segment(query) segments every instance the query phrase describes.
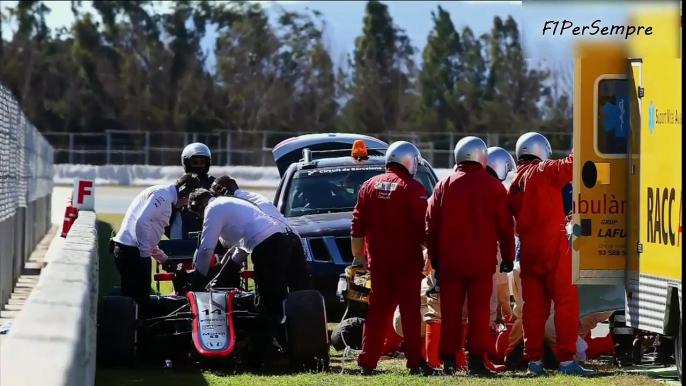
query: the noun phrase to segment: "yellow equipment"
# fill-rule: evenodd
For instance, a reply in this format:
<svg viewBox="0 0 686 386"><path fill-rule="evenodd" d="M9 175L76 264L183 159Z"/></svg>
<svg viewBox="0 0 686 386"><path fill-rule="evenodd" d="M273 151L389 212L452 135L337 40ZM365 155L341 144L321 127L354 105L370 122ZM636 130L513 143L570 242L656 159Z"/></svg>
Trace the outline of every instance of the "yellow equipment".
<svg viewBox="0 0 686 386"><path fill-rule="evenodd" d="M365 268L352 266L346 268L345 273L340 275L337 294L342 299L340 301L349 300L361 303L368 304L369 300L369 296L371 289L370 273L364 269Z"/></svg>
<svg viewBox="0 0 686 386"><path fill-rule="evenodd" d="M682 198L682 179L681 40L681 10L662 4L661 9L641 9L629 25L653 26L654 35L630 37L625 45L615 42L580 44L575 64L574 129L574 196L573 229L574 283L595 285L620 284L626 289L626 324L630 327L674 338L678 376L682 377L681 362Z"/></svg>

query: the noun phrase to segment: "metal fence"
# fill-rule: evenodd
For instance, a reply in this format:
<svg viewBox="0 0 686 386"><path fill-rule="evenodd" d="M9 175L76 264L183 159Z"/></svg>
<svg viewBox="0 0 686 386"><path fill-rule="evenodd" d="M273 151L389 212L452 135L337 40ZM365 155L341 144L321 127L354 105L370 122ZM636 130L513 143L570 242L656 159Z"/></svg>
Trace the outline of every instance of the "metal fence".
<svg viewBox="0 0 686 386"><path fill-rule="evenodd" d="M290 137L307 133L285 132L257 132L225 131L208 133L106 131L101 133L64 133L48 132L43 134L55 149L55 163L61 164L122 165L138 164L151 165L179 165L182 150L187 144L198 141L207 144L213 153L213 165L239 165L274 166L271 150L276 144ZM424 156L435 168L447 168L453 166L453 149L459 139L467 135L475 135L484 139L489 146L498 146L513 151L519 134L469 134L417 132L383 133L375 136L390 143L399 140L406 140L416 144ZM572 147L572 137L571 133L545 133L559 156L565 156Z"/></svg>
<svg viewBox="0 0 686 386"><path fill-rule="evenodd" d="M53 186L53 148L31 123L26 119L17 102L6 88L0 84L0 307L6 304L30 254L51 226L51 198Z"/></svg>

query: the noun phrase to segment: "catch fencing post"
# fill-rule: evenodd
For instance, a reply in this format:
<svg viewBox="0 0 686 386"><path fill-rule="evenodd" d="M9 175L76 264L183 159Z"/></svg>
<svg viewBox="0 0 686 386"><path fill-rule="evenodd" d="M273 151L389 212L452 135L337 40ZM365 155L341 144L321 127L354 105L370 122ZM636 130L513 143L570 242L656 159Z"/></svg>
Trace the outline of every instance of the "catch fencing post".
<svg viewBox="0 0 686 386"><path fill-rule="evenodd" d="M232 133L229 131L227 131L226 152L226 165L230 165L232 160Z"/></svg>
<svg viewBox="0 0 686 386"><path fill-rule="evenodd" d="M111 134L108 129L108 131L106 133L106 165L110 165L111 163Z"/></svg>
<svg viewBox="0 0 686 386"><path fill-rule="evenodd" d="M267 162L266 159L267 153L266 155L267 143L267 133L263 133L262 140L261 153L262 157L261 166L265 166Z"/></svg>
<svg viewBox="0 0 686 386"><path fill-rule="evenodd" d="M69 155L68 160L69 158L69 164L74 164L74 135L73 133L69 133Z"/></svg>
<svg viewBox="0 0 686 386"><path fill-rule="evenodd" d="M151 132L147 131L145 133L145 149L144 158L145 165L149 165L149 160L150 140L150 133Z"/></svg>

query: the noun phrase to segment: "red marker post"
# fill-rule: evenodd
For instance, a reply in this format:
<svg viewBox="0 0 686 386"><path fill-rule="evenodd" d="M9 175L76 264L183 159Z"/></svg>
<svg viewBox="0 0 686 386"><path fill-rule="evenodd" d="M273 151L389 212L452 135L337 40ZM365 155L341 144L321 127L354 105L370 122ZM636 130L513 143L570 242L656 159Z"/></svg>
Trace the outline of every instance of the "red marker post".
<svg viewBox="0 0 686 386"><path fill-rule="evenodd" d="M66 238L71 227L78 217L78 210L94 210L95 195L94 194L94 183L90 180L75 180L73 191L67 203L61 235L61 237Z"/></svg>

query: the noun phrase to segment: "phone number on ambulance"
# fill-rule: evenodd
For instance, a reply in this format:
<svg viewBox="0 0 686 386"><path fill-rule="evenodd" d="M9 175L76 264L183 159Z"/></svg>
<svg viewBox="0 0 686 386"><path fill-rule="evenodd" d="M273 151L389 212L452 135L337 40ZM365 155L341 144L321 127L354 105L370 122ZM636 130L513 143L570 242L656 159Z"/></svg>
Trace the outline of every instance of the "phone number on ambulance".
<svg viewBox="0 0 686 386"><path fill-rule="evenodd" d="M598 251L598 255L605 256L605 255L612 256L621 256L626 255L626 250L609 250L599 249Z"/></svg>

